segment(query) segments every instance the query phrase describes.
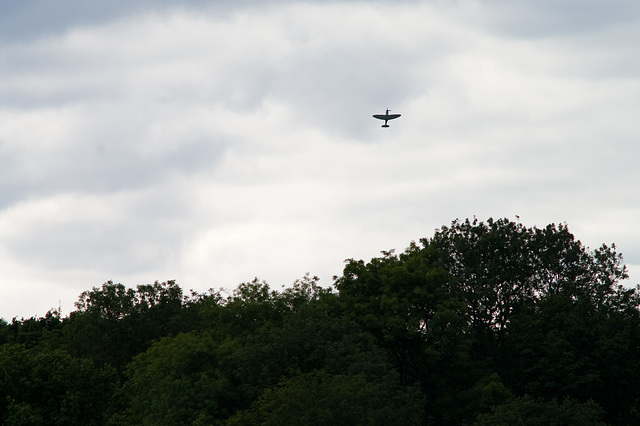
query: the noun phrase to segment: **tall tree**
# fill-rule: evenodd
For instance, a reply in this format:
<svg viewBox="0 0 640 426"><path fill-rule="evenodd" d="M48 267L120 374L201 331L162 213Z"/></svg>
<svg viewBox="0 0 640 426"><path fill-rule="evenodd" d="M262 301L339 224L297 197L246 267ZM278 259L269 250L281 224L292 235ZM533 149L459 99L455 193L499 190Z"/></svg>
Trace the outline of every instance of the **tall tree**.
<svg viewBox="0 0 640 426"><path fill-rule="evenodd" d="M425 417L434 417L435 423L454 422L460 418L463 405L461 389L470 388L478 377L469 367L469 343L466 332L467 322L464 301L460 298L451 276L438 263L440 254L427 247L412 245L399 255L392 251L384 252L382 257L372 259L369 263L348 259L342 276L336 279L335 285L353 320L377 337L379 344L389 352L400 375L402 383L406 385L418 384L424 393L427 401Z"/></svg>
<svg viewBox="0 0 640 426"><path fill-rule="evenodd" d="M66 343L65 347L72 355L91 358L98 364L109 364L122 370L133 356L147 349L153 340L169 335L174 335L181 331L189 331L191 324L183 320L184 300L182 289L173 281L148 285L139 285L135 290L109 281L101 286L82 293L76 305L77 310L71 313L64 323L63 335Z"/></svg>
<svg viewBox="0 0 640 426"><path fill-rule="evenodd" d="M633 322L638 310L637 291L624 289L618 282L627 276L621 257L612 246L603 246L592 252L576 240L565 225L549 225L543 229L529 228L506 219L454 221L450 227L441 227L430 240L425 237L398 256L392 250L369 262L348 260L343 275L335 280L341 299L348 305L356 320L377 337L393 356L405 382L417 380L427 396L428 406L440 416L434 422L453 424L473 415L483 404L471 401L487 380L495 384L493 390L511 386L516 393L526 391L518 387L524 376L514 382L510 362L519 359L510 330L524 330L523 317L554 298L569 301L553 312L563 318L580 318L583 312L596 312L604 318L625 316ZM601 327L606 323L587 316L582 324L551 333L521 334L528 344L535 344L537 338L551 339L547 348L557 350L559 344L569 349L594 337L587 332L588 326ZM596 369L600 375L606 367L600 362L591 366L587 352L571 351L577 362L555 362L549 357L547 367L539 367L543 377L545 372L552 376L564 370L576 380L573 386L590 383L597 389L596 382L589 382L590 371ZM575 396L568 389L558 385L554 390L556 397ZM523 368L532 382L537 378L535 369ZM616 353L636 354L617 347ZM497 393L505 397L510 391ZM552 340L561 334L565 338Z"/></svg>

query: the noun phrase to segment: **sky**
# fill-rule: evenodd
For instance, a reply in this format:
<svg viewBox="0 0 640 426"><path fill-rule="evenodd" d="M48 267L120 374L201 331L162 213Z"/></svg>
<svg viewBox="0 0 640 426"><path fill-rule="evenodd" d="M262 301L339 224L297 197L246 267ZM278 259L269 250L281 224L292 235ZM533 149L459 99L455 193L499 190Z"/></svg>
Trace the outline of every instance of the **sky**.
<svg viewBox="0 0 640 426"><path fill-rule="evenodd" d="M630 272L629 287L640 283L640 44L640 3L635 0L228 1L132 0L90 2L75 0L0 0L0 318L42 316L53 307L68 316L81 292L110 280L130 286L174 279L185 290L231 289L256 277L278 290L309 273L329 287L348 258L368 260L386 250L403 248L458 218L510 218L530 227L562 223L590 249L614 242ZM388 109L403 115L384 129L372 116Z"/></svg>

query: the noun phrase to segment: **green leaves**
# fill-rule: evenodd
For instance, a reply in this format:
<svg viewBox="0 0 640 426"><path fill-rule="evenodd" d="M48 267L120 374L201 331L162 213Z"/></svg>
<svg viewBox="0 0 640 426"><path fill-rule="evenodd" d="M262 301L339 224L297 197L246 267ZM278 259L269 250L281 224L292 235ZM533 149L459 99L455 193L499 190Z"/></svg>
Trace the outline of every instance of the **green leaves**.
<svg viewBox="0 0 640 426"><path fill-rule="evenodd" d="M64 346L72 355L89 358L100 364L108 363L121 371L134 355L147 349L153 340L168 335L174 335L181 331L186 331L194 325L190 320L193 315L186 315L182 289L173 281L138 286L136 290L109 281L99 288L95 287L90 291L82 292L76 305L78 310L72 313L64 322Z"/></svg>
<svg viewBox="0 0 640 426"><path fill-rule="evenodd" d="M457 424L473 412L488 408L473 399L486 397L477 389L484 377L505 378L506 394L529 392L537 396L562 398L568 395L581 401L591 398L611 409L614 404L605 396L611 392L611 386L605 386L605 376L625 387L621 379L613 379L605 359L620 359L617 354L624 352L636 358L635 349L615 349L607 337L598 331L601 326L614 336L620 334L607 324L614 320L636 325L639 304L638 291L621 287L617 282L627 276L620 256L614 247L603 246L592 253L576 240L565 225L549 225L541 229L531 228L503 219L480 222L475 219L454 222L436 232L432 239L421 239L419 244L413 243L400 256L389 250L366 264L363 260L348 260L342 277L335 279L340 299L350 307L354 319L377 338L380 345L388 350L404 383L419 383L435 416L435 422L442 424ZM633 404L626 396L617 401L628 401L625 409L629 413ZM637 369L628 366L627 373L635 377ZM474 395L467 404L461 395ZM631 394L640 396L635 390L628 390ZM638 341L634 334L630 339Z"/></svg>
<svg viewBox="0 0 640 426"><path fill-rule="evenodd" d="M559 403L555 399L548 401L541 399L535 399L526 395L494 407L490 414L480 415L474 426L509 426L513 425L532 426L569 426L573 425L602 426L606 424L602 422L603 410L591 401L580 403L568 398Z"/></svg>
<svg viewBox="0 0 640 426"><path fill-rule="evenodd" d="M274 388L265 390L251 410L240 412L229 420L228 426L253 425L293 426L302 425L399 425L422 425L420 396L410 389L400 390L367 380L366 375L336 375L320 370L284 379Z"/></svg>
<svg viewBox="0 0 640 426"><path fill-rule="evenodd" d="M227 348L232 342L218 343L210 333L201 333L191 332L160 340L147 351L137 356L127 368L128 378L124 390L128 404L126 420L128 424L190 424L198 419L219 420L228 417L237 406L238 392L231 384L228 376L223 370L228 352L234 353L235 348Z"/></svg>
<svg viewBox="0 0 640 426"><path fill-rule="evenodd" d="M64 319L54 310L42 317L0 322L0 423L5 424L279 425L392 424L515 424L538 425L600 424L600 420L619 425L640 424L640 291L619 285L627 272L613 244L589 251L561 224L532 229L505 219L481 221L455 221L397 254L392 249L369 261L348 259L342 276L335 277L334 289L320 287L318 278L308 275L278 292L259 279L241 284L226 297L222 291L186 296L174 281L137 286L134 290L110 281L81 294L75 311Z"/></svg>
<svg viewBox="0 0 640 426"><path fill-rule="evenodd" d="M0 393L3 397L0 401L0 423L5 424L93 425L105 424L114 399L114 392L117 387L118 381L114 371L108 368L95 368L90 361L73 358L62 350L50 350L28 349L21 345L2 345L0 349Z"/></svg>
<svg viewBox="0 0 640 426"><path fill-rule="evenodd" d="M283 316L280 322L274 322L270 315L262 319L262 325L251 332L237 335L221 334L215 329L178 335L160 340L144 353L137 356L128 367L128 378L124 390L130 404L126 420L134 424L188 424L204 419L210 424L221 422L239 410L246 410L233 421L251 422L259 415L268 424L278 424L287 411L283 407L299 404L306 405L310 410L313 403L326 406L323 418L328 421L336 416L352 417L366 408L376 407L367 417L388 410L396 419L407 404L420 407L420 397L408 389L401 387L396 373L391 369L385 353L376 346L373 338L351 321L326 315L331 306L310 303ZM255 312L255 299L244 305L230 304L234 317L243 322L247 315ZM267 312L279 296L265 291L257 292L268 296L259 302L267 305ZM335 398L345 398L352 393L346 401L353 412L347 416L346 408L338 408L334 403ZM298 418L289 413L291 423L311 414L311 410ZM421 418L421 410L410 414L409 418Z"/></svg>

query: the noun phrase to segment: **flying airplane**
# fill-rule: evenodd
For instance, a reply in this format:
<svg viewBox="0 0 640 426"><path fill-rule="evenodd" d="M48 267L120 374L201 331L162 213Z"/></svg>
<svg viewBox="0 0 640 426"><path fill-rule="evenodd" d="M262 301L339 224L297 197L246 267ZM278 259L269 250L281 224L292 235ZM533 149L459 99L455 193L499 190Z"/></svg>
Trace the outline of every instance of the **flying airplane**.
<svg viewBox="0 0 640 426"><path fill-rule="evenodd" d="M377 114L372 116L377 119L383 120L385 121L384 125L381 126L384 128L390 127L387 123L388 120L392 120L397 118L401 116L401 114L389 114L390 109L387 109L385 114Z"/></svg>

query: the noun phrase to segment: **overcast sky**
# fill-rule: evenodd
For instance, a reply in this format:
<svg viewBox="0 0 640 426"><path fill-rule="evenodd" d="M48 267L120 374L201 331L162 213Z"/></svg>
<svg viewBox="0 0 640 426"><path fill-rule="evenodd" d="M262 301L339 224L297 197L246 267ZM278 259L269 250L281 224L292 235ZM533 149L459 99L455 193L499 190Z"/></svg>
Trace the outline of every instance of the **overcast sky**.
<svg viewBox="0 0 640 426"><path fill-rule="evenodd" d="M316 1L162 1L0 0L0 318L40 316L59 305L67 316L81 292L110 280L130 286L174 279L185 289L229 288L258 276L276 289L310 273L328 287L341 272L346 258L369 259L390 248L399 250L457 218L518 218L527 227L563 222L590 249L615 242L632 274L626 285L640 283L640 20L638 0ZM370 116L388 109L403 115L385 128Z"/></svg>

